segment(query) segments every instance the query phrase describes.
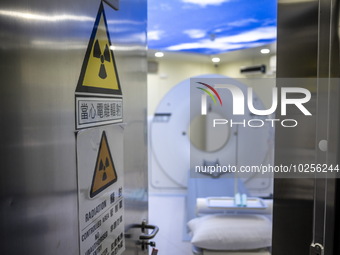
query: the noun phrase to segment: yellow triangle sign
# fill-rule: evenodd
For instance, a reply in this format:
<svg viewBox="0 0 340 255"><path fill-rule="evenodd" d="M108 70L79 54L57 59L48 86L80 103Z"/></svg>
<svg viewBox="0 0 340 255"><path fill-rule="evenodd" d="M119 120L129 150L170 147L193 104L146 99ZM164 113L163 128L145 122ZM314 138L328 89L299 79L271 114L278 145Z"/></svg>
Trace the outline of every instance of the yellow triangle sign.
<svg viewBox="0 0 340 255"><path fill-rule="evenodd" d="M92 198L98 194L117 181L117 175L109 147L106 135L104 130L102 135L97 158L91 187L90 192L90 197Z"/></svg>
<svg viewBox="0 0 340 255"><path fill-rule="evenodd" d="M83 92L107 94L111 94L122 95L117 72L114 56L111 45L111 42L105 15L103 4L101 3L88 46L77 87L76 92Z"/></svg>

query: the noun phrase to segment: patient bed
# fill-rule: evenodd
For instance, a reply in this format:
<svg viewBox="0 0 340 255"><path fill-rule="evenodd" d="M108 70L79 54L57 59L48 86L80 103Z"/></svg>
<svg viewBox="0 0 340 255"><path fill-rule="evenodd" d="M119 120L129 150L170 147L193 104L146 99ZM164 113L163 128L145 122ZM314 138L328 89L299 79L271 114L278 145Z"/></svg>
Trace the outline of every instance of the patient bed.
<svg viewBox="0 0 340 255"><path fill-rule="evenodd" d="M270 255L270 250L272 234L271 211L272 213L272 200L264 200L256 198L248 198L250 202L247 207L234 207L228 203L234 199L230 197L221 197L213 198L210 197L206 198L198 198L196 205L196 213L199 217L193 219L188 222L188 226L192 236L191 242L193 245L193 254L200 255Z"/></svg>
<svg viewBox="0 0 340 255"><path fill-rule="evenodd" d="M215 251L197 248L198 247L193 247L193 254L196 255L270 255L270 251L269 253L268 249L251 250L245 251L227 251L229 252L223 251Z"/></svg>

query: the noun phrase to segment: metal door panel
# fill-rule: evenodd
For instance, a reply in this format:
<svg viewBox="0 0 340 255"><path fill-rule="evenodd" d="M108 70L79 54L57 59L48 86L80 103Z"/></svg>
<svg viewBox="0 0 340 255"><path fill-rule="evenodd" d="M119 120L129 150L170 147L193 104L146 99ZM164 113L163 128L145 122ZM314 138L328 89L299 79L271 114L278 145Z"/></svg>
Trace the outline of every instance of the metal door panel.
<svg viewBox="0 0 340 255"><path fill-rule="evenodd" d="M3 0L0 4L0 75L1 79L0 94L0 136L1 173L0 184L0 237L3 254L79 254L77 206L77 191L74 94L86 50L100 2L91 0L81 1L44 1L40 0L18 1ZM126 215L131 215L127 222L139 223L147 217L147 171L144 119L146 104L146 1L131 1L122 2L119 12L106 5L104 5L109 18L109 28L113 44L118 46L115 51L117 56L116 60L124 96L124 120L127 124L125 144L125 156L127 210ZM125 254L136 254L134 247ZM120 28L124 28L125 33L119 33ZM129 25L122 23L127 20Z"/></svg>
<svg viewBox="0 0 340 255"><path fill-rule="evenodd" d="M299 77L316 77L314 85L306 87L312 92L313 120L309 125L306 121L299 122L300 128L295 128L290 130L276 129L276 164L292 162L325 164L334 166L338 163L339 87L338 79L331 79L339 75L339 67L338 14L339 10L338 1L327 0L309 1L294 1L280 0L278 18L278 77L282 78ZM334 228L336 180L329 175L327 179L316 178L312 179L275 179L275 185L273 254L315 254L333 254L333 242ZM328 141L328 150L320 150L319 144L321 140ZM316 251L315 246L316 242L326 249L324 250ZM308 247L313 243L311 251ZM287 141L286 137L294 138ZM294 139L302 137L305 139Z"/></svg>
<svg viewBox="0 0 340 255"><path fill-rule="evenodd" d="M318 21L318 1L297 1L278 0L278 7L277 78L314 78L317 74L317 47L318 35L317 31ZM273 233L273 244L272 250L273 254L278 255L290 254L295 255L308 255L312 237L313 211L314 179L275 179L274 181ZM313 116L307 118L304 116L292 116L288 114L287 118L293 118L299 120L299 125L292 129L286 129L279 126L276 127L275 142L275 165L291 163L315 163L316 107L316 93L317 83L312 84L298 84L297 86L306 88L312 92L312 98L308 106Z"/></svg>

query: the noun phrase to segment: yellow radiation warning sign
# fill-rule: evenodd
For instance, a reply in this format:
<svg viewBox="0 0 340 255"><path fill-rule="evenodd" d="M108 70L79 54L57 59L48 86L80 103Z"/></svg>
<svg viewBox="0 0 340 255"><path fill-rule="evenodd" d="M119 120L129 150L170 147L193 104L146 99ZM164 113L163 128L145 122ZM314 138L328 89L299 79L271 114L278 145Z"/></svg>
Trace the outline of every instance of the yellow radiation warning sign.
<svg viewBox="0 0 340 255"><path fill-rule="evenodd" d="M92 198L111 185L117 181L117 175L111 154L106 136L105 131L103 131L101 139L94 171L90 193L90 197Z"/></svg>
<svg viewBox="0 0 340 255"><path fill-rule="evenodd" d="M113 94L120 95L122 94L120 86L113 52L105 14L102 2L101 3L94 26L88 46L77 87L76 92L83 92L107 94Z"/></svg>
<svg viewBox="0 0 340 255"><path fill-rule="evenodd" d="M75 128L78 130L86 128L101 126L111 124L123 122L123 96L120 84L113 51L104 9L103 2L101 2L99 8L83 62L79 78L75 93L76 110L75 123Z"/></svg>

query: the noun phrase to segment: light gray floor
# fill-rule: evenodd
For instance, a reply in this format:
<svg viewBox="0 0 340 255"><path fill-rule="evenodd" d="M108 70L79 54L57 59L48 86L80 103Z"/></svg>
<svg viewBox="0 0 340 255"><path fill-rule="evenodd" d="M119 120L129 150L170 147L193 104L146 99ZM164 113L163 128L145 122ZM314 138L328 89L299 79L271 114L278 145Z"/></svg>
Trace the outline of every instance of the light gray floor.
<svg viewBox="0 0 340 255"><path fill-rule="evenodd" d="M158 255L192 255L190 242L183 241L184 216L185 197L180 195L158 195L150 194L149 199L149 223L159 226L160 229L159 232L154 240L156 243L156 248L159 250Z"/></svg>

